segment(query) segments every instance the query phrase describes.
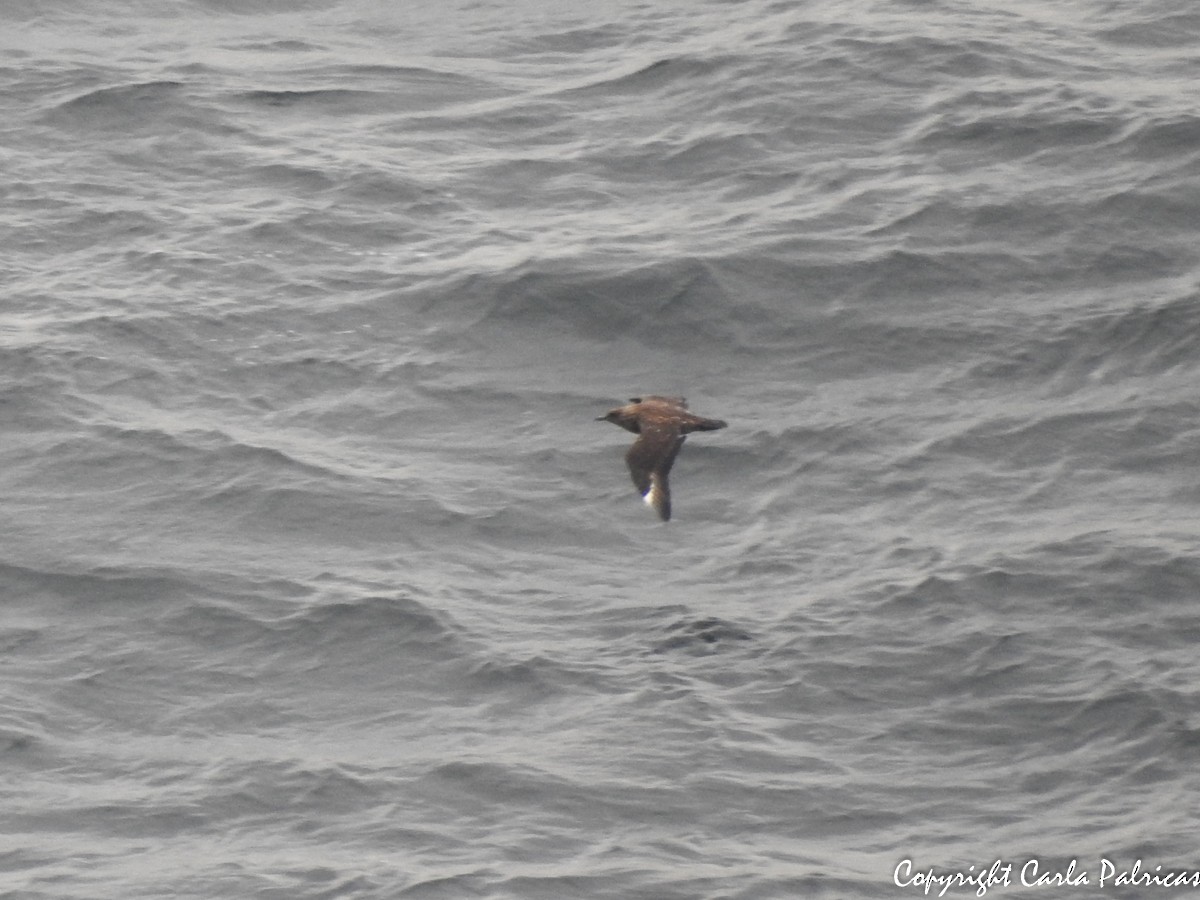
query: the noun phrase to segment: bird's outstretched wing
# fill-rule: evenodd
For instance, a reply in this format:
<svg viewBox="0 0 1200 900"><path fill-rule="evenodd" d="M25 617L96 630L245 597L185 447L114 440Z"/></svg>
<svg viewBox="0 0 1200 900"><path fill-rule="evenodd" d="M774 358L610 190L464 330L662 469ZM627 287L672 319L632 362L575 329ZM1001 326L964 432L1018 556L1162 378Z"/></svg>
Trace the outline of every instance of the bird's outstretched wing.
<svg viewBox="0 0 1200 900"><path fill-rule="evenodd" d="M670 493L668 476L671 467L685 439L676 426L661 424L643 424L639 437L632 445L626 455L626 460L633 481L646 503L655 509L663 521L669 521L671 513Z"/></svg>

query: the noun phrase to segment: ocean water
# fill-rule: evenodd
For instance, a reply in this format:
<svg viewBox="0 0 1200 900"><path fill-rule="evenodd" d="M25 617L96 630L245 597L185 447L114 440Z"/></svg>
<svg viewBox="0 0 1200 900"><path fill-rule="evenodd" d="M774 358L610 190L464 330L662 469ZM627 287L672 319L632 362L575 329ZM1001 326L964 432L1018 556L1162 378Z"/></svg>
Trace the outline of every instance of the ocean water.
<svg viewBox="0 0 1200 900"><path fill-rule="evenodd" d="M920 875L1011 870L988 897L1178 896L1145 873L1196 872L1200 756L1200 110L1196 98L1200 10L1192 0L732 2L382 2L371 0L48 1L0 8L0 298L0 798L0 898L601 898L655 900L925 897ZM636 497L622 460L629 436L594 417L640 393L680 394L730 428L690 438L673 471L675 519L665 526ZM929 895L976 896L976 886L933 881Z"/></svg>

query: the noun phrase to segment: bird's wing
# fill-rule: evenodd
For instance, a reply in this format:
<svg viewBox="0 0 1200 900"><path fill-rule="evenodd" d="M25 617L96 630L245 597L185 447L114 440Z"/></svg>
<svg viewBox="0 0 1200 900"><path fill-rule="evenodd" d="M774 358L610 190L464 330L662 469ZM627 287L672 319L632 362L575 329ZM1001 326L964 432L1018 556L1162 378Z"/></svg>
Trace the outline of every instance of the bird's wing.
<svg viewBox="0 0 1200 900"><path fill-rule="evenodd" d="M633 481L646 503L652 506L664 521L670 519L670 496L668 476L671 467L685 439L676 425L644 424L639 436L626 454L626 460Z"/></svg>

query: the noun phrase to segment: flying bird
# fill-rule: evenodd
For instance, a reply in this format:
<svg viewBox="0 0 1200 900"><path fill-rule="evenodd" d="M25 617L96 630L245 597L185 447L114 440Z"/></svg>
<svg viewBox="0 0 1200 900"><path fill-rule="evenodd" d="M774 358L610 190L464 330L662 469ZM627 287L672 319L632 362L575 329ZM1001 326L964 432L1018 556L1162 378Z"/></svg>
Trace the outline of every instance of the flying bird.
<svg viewBox="0 0 1200 900"><path fill-rule="evenodd" d="M663 521L669 521L671 516L671 502L668 476L672 465L688 433L695 431L712 431L727 427L727 423L721 420L704 418L688 412L685 398L648 396L644 398L631 398L629 404L611 410L596 421L609 421L638 435L625 457L633 482L647 504L655 509Z"/></svg>

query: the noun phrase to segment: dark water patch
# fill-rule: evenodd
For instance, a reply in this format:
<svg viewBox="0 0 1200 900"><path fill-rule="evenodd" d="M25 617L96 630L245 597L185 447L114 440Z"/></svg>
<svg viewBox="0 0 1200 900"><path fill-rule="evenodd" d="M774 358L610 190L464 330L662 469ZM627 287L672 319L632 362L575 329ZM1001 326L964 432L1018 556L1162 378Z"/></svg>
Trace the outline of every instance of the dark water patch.
<svg viewBox="0 0 1200 900"><path fill-rule="evenodd" d="M155 130L166 121L179 121L188 106L188 88L184 83L172 81L151 81L139 83L102 87L60 103L47 113L46 121L62 128L99 131L108 133L127 132L131 130Z"/></svg>
<svg viewBox="0 0 1200 900"><path fill-rule="evenodd" d="M371 169L361 169L344 175L337 184L340 195L350 202L387 205L402 204L409 206L416 203L439 202L443 199L442 194L416 178L407 178L395 173ZM392 230L390 246L394 246L396 232Z"/></svg>
<svg viewBox="0 0 1200 900"><path fill-rule="evenodd" d="M613 688L592 668L586 669L566 659L541 655L518 659L504 658L489 652L485 657L470 665L461 683L464 688L481 701L486 701L491 714L499 716L515 715L528 716L533 714L539 705L551 702L575 705L581 695L612 692Z"/></svg>
<svg viewBox="0 0 1200 900"><path fill-rule="evenodd" d="M781 582L792 583L806 579L814 566L816 551L809 547L801 548L769 542L752 542L746 546L736 562L727 564L717 569L723 578L740 583L750 588L777 589ZM770 497L755 510L761 515L774 516L786 516L793 507L792 499L785 497Z"/></svg>
<svg viewBox="0 0 1200 900"><path fill-rule="evenodd" d="M817 644L800 637L771 657L776 668L790 654L801 653L803 700L794 689L776 698L776 703L797 702L801 711L832 690L839 699L813 731L829 742L846 716L859 715L892 761L891 775L933 752L950 760L1000 747L1009 763L1042 759L1048 754L1083 753L1099 765L1094 772L1114 788L1125 780L1130 760L1157 756L1171 740L1171 728L1183 699L1130 678L1124 656L1082 636L1083 645L1068 648L1070 635L1081 636L1077 621L1048 616L1031 605L1021 614L1008 602L982 609L982 593L995 588L974 578L940 585L952 596L934 600L937 585L927 583L918 589L931 608L924 613L909 609L910 620L854 621ZM1067 793L1084 785L1077 775L1057 784Z"/></svg>
<svg viewBox="0 0 1200 900"><path fill-rule="evenodd" d="M578 786L561 778L528 766L485 762L451 761L434 766L421 777L421 794L426 791L453 803L463 809L474 809L482 801L488 804L499 804L514 811L519 807L538 808L548 803L552 809L571 805L571 798L578 799Z"/></svg>
<svg viewBox="0 0 1200 900"><path fill-rule="evenodd" d="M460 631L446 615L415 599L396 596L369 596L357 599L314 605L290 615L275 624L274 628L288 641L310 648L340 646L354 647L356 652L369 655L374 648L393 651L400 646L420 647L432 653L438 647L447 647L459 638Z"/></svg>
<svg viewBox="0 0 1200 900"><path fill-rule="evenodd" d="M23 762L30 763L39 761L46 753L41 736L33 731L22 728L3 725L0 729L0 756L9 766Z"/></svg>
<svg viewBox="0 0 1200 900"><path fill-rule="evenodd" d="M270 112L319 114L336 117L389 114L422 113L458 104L484 101L507 95L507 91L496 83L450 71L401 66L366 65L304 70L303 83L324 83L322 87L242 91L227 95L234 104ZM344 83L354 87L338 87Z"/></svg>
<svg viewBox="0 0 1200 900"><path fill-rule="evenodd" d="M649 813L657 819L675 819L695 809L700 801L669 788L626 780L622 777L589 783L527 763L472 760L449 761L429 768L414 786L415 792L424 801L442 805L477 822L506 817L533 815L540 818L564 816L585 816L593 827L617 827L621 822L640 821Z"/></svg>
<svg viewBox="0 0 1200 900"><path fill-rule="evenodd" d="M134 442L144 449L155 448L164 459L184 457L190 462L199 462L196 453L203 454L214 468L232 470L244 476L257 477L268 471L290 471L307 476L328 477L334 474L328 468L304 461L278 447L265 446L237 439L221 431L197 429L175 433L116 427L101 427L99 431L101 435Z"/></svg>
<svg viewBox="0 0 1200 900"><path fill-rule="evenodd" d="M439 84L458 83L464 86L480 87L485 83L478 78L448 69L396 64L392 65L376 63L362 63L333 66L317 70L318 74L344 78L349 81L360 82L367 79L385 79L393 82L412 83L424 81Z"/></svg>
<svg viewBox="0 0 1200 900"><path fill-rule="evenodd" d="M338 0L250 0L250 2L239 2L239 0L192 0L196 6L222 15L238 15L250 17L277 14L283 14L306 10L311 11L329 10L338 6Z"/></svg>
<svg viewBox="0 0 1200 900"><path fill-rule="evenodd" d="M1099 378L1107 382L1135 376L1140 377L1165 374L1193 368L1200 353L1200 295L1187 294L1157 304L1140 300L1087 315L1071 316L1060 321L1040 319L1029 323L1023 333L1007 334L1003 343L998 343L987 360L972 367L974 377L1044 384L1058 382L1073 386L1084 380Z"/></svg>
<svg viewBox="0 0 1200 900"><path fill-rule="evenodd" d="M53 725L59 735L75 735L86 731L107 736L96 753L103 758L114 755L107 742L120 746L135 736L204 735L213 731L247 733L281 726L288 718L282 705L267 685L256 681L250 667L232 662L227 653L170 639L154 625L164 613L161 602L145 614L101 619L92 614L85 635L73 630L61 641L62 649L53 667L53 675L41 692L43 704L54 712ZM105 768L107 763L97 759L90 762Z"/></svg>
<svg viewBox="0 0 1200 900"><path fill-rule="evenodd" d="M63 333L72 336L78 344L92 351L91 359L114 359L135 370L161 371L152 361L172 360L181 363L195 358L201 348L201 341L196 338L193 320L179 318L166 309L147 308L126 299L106 304L102 313L90 309L87 314L71 317L57 326Z"/></svg>
<svg viewBox="0 0 1200 900"><path fill-rule="evenodd" d="M1122 542L1120 533L1108 531L1047 543L1033 542L1018 555L997 558L995 567L959 577L935 576L909 593L902 593L892 599L910 609L915 600L982 604L988 609L1011 609L1013 603L1024 604L1030 612L1053 617L1053 625L1086 617L1092 633L1102 635L1102 643L1110 647L1131 647L1145 653L1155 646L1167 651L1185 647L1200 636L1200 620L1190 613L1200 593L1200 560L1165 550L1152 543L1144 546Z"/></svg>
<svg viewBox="0 0 1200 900"><path fill-rule="evenodd" d="M996 465L1004 465L1016 471L1025 471L1052 464L1087 451L1095 442L1130 433L1133 423L1140 414L1140 410L1125 409L1088 412L1047 412L1033 420L1023 417L996 418L967 428L953 437L936 440L927 447L927 452L935 456L946 454L967 456Z"/></svg>
<svg viewBox="0 0 1200 900"><path fill-rule="evenodd" d="M166 838L191 833L207 824L208 816L187 799L171 800L153 795L136 798L115 797L111 800L90 801L87 792L45 811L10 812L11 827L66 835L91 832L104 834L108 839L136 839L144 841L160 841Z"/></svg>
<svg viewBox="0 0 1200 900"><path fill-rule="evenodd" d="M513 34L506 42L507 49L515 55L563 54L568 57L596 50L626 46L630 36L628 28L623 24L614 23L602 25L589 25L535 34L531 36Z"/></svg>
<svg viewBox="0 0 1200 900"><path fill-rule="evenodd" d="M1126 240L1131 242L1136 238L1157 244L1164 243L1174 236L1186 236L1194 222L1195 211L1200 204L1200 191L1185 183L1155 190L1125 190L1114 193L1101 201L1090 213L1097 226L1123 231ZM1151 266L1143 271L1154 271L1172 267ZM1196 138L1200 141L1200 129ZM1169 260L1177 265L1178 260Z"/></svg>
<svg viewBox="0 0 1200 900"><path fill-rule="evenodd" d="M262 475L234 472L221 478L190 483L186 496L205 513L193 526L203 526L206 531L223 521L246 539L281 539L296 546L355 548L410 548L421 536L411 523L415 520L432 529L441 524L438 516L454 519L441 504L423 495L407 496L398 488L379 483L352 485L328 479L298 478L280 474Z"/></svg>
<svg viewBox="0 0 1200 900"><path fill-rule="evenodd" d="M715 352L742 359L771 357L768 369L763 370L763 390L789 388L788 404L794 406L799 398L820 397L826 389L821 383L834 380L869 380L884 372L896 374L926 369L937 382L945 371L972 358L997 338L993 324L963 312L977 302L989 310L996 306L993 288L980 270L981 258L1003 269L1002 259L961 254L896 252L879 259L795 265L777 292L765 297L774 279L757 282L762 273L745 273L737 261L706 261L703 272L716 283L710 288L705 280L697 283L699 303L712 306L712 323L701 322ZM929 295L943 292L950 283L958 285L957 311L946 309L942 301ZM668 329L647 330L646 341L664 342L672 337ZM972 287L979 287L979 299L972 298ZM708 311L702 305L695 313L698 317Z"/></svg>
<svg viewBox="0 0 1200 900"><path fill-rule="evenodd" d="M916 140L918 145L926 151L952 151L956 153L972 153L991 162L998 160L1026 159L1053 151L1077 153L1088 147L1106 147L1122 134L1126 126L1126 122L1113 116L1106 120L1092 115L1071 117L1060 110L1032 111L1017 114L1010 108L992 115L980 114L977 110L959 112L957 101L950 109L927 123Z"/></svg>
<svg viewBox="0 0 1200 900"><path fill-rule="evenodd" d="M734 128L722 131L712 130L707 133L686 138L662 149L661 162L664 174L690 179L693 184L699 184L711 178L726 180L731 176L730 159L742 159L748 164L769 155L761 138L757 135L745 134ZM794 177L795 173L786 173L783 184L787 184L787 178Z"/></svg>
<svg viewBox="0 0 1200 900"><path fill-rule="evenodd" d="M567 271L519 270L500 281L493 279L467 285L465 291L481 314L473 330L483 333L566 332L591 341L635 340L653 347L679 348L699 352L704 346L738 347L737 309L724 285L703 261L691 259L651 265L618 272L586 270Z"/></svg>
<svg viewBox="0 0 1200 900"><path fill-rule="evenodd" d="M1065 232L1076 225L1080 214L1077 207L1067 203L1040 201L1024 197L1008 202L969 203L959 198L951 199L939 197L912 209L901 210L897 217L872 229L871 234L911 239L922 237L947 243L956 243L955 236L979 243L988 236L1003 238L1008 242L1019 240L1058 242Z"/></svg>
<svg viewBox="0 0 1200 900"><path fill-rule="evenodd" d="M1200 117L1192 115L1161 115L1147 118L1134 128L1116 145L1116 149L1124 155L1140 160L1165 162L1182 169L1193 169L1200 154Z"/></svg>
<svg viewBox="0 0 1200 900"><path fill-rule="evenodd" d="M385 768L369 768L347 763L294 760L239 759L222 762L208 779L215 809L223 819L236 820L255 819L285 811L298 816L325 816L358 815L374 804L375 799L392 793L396 783L393 775Z"/></svg>
<svg viewBox="0 0 1200 900"><path fill-rule="evenodd" d="M297 611L296 603L264 598L203 600L158 615L139 655L115 651L98 662L99 669L72 692L104 714L122 695L136 691L145 695L142 729L193 735L259 733L294 727L298 721L323 721L336 730L346 727L373 729L372 722L420 721L430 714L446 691L461 685L475 650L452 621L415 600L399 595L309 604ZM160 703L160 697L185 696L186 702ZM167 689L171 678L183 679L174 690Z"/></svg>
<svg viewBox="0 0 1200 900"><path fill-rule="evenodd" d="M378 105L378 95L370 91L339 89L313 89L311 90L261 90L244 92L234 96L247 103L259 107L293 109L302 107L327 113L331 112L357 114Z"/></svg>
<svg viewBox="0 0 1200 900"><path fill-rule="evenodd" d="M1012 603L1018 606L1061 597L1066 585L1057 576L1030 572L1012 572L1001 569L987 569L960 576L938 575L928 577L912 588L901 592L888 599L888 606L903 606L914 604L924 607L927 613L953 631L953 617L960 606L964 612L985 609L990 617L1012 607Z"/></svg>
<svg viewBox="0 0 1200 900"><path fill-rule="evenodd" d="M605 78L582 87L570 87L563 95L585 96L595 94L607 100L619 96L636 95L640 97L651 97L680 91L693 98L700 89L699 82L722 77L736 57L713 55L708 57L688 56L672 57L654 61L633 72Z"/></svg>
<svg viewBox="0 0 1200 900"><path fill-rule="evenodd" d="M1006 41L964 37L943 38L926 34L869 32L851 25L837 30L860 32L826 40L822 45L828 54L837 54L873 80L892 85L914 86L927 83L930 70L945 76L938 80L946 86L965 82L970 84L1011 83L1014 79L1045 78L1048 71L1073 69L1045 45L1032 41L1017 47Z"/></svg>
<svg viewBox="0 0 1200 900"><path fill-rule="evenodd" d="M208 653L218 656L253 646L262 647L275 641L282 628L278 619L289 614L288 605L276 603L265 604L261 598L213 598L201 597L192 603L162 612L156 619L156 628L164 637L185 641L207 649Z"/></svg>
<svg viewBox="0 0 1200 900"><path fill-rule="evenodd" d="M369 388L381 381L380 370L387 365L385 360L359 346L340 354L334 346L313 347L291 335L268 333L259 338L260 343L239 353L238 367L226 374L228 380L220 385L227 389L232 382L238 389L258 398L262 410L287 418L311 422L326 414L335 415L340 402L353 407L356 401L369 399Z"/></svg>
<svg viewBox="0 0 1200 900"><path fill-rule="evenodd" d="M982 245L976 248L896 249L884 252L872 259L860 261L856 267L854 294L863 300L884 300L947 295L951 293L968 294L993 293L996 285L1029 279L1035 272L1034 265L1015 252Z"/></svg>
<svg viewBox="0 0 1200 900"><path fill-rule="evenodd" d="M131 105L152 104L157 101L168 100L174 97L184 86L182 82L168 81L153 81L147 82L99 88L60 104L60 108L67 109L125 110Z"/></svg>
<svg viewBox="0 0 1200 900"><path fill-rule="evenodd" d="M1157 743L1170 721L1168 713L1170 701L1159 692L1131 686L1118 686L1098 697L1088 699L1080 703L1070 716L1065 718L1062 728L1081 744L1101 741L1117 743L1131 742L1136 746L1152 742Z"/></svg>
<svg viewBox="0 0 1200 900"><path fill-rule="evenodd" d="M1147 15L1139 21L1131 21L1109 28L1099 29L1093 32L1099 39L1117 46L1141 50L1183 47L1192 47L1200 33L1200 19L1194 11L1151 16ZM1147 13L1155 7L1145 7Z"/></svg>
<svg viewBox="0 0 1200 900"><path fill-rule="evenodd" d="M147 211L144 206L135 208L129 204L128 197L115 200L103 196L99 202L78 204L62 208L62 215L43 225L25 232L22 239L29 242L29 250L53 246L57 253L66 254L97 250L103 251L107 259L97 261L97 269L110 264L111 256L124 247L142 245L146 240L160 237L170 229L170 222L156 211Z"/></svg>
<svg viewBox="0 0 1200 900"><path fill-rule="evenodd" d="M662 636L652 646L652 653L669 653L676 652L694 655L705 655L736 647L739 643L754 641L754 635L731 622L716 617L682 620L667 625L660 629Z"/></svg>
<svg viewBox="0 0 1200 900"><path fill-rule="evenodd" d="M1200 633L1200 619L1188 614L1193 604L1200 601L1200 558L1192 555L1181 555L1151 547L1143 548L1114 545L1099 559L1089 562L1085 570L1090 580L1105 587L1104 595L1111 598L1107 608L1114 613L1152 619L1152 626L1146 631L1144 624L1126 632L1121 642L1151 645L1157 643L1172 647L1187 643ZM1128 621L1123 618L1117 621L1122 628L1128 627Z"/></svg>
<svg viewBox="0 0 1200 900"><path fill-rule="evenodd" d="M430 877L414 876L406 879L407 884L396 896L409 900L451 900L458 897L468 896L487 897L491 891L491 886L498 877L497 870L490 868L480 867L474 871L451 875Z"/></svg>
<svg viewBox="0 0 1200 900"><path fill-rule="evenodd" d="M1193 266L1192 261L1171 252L1171 246L1166 242L1153 246L1122 242L1101 246L1085 256L1080 273L1087 281L1098 284L1110 284L1114 282L1122 282L1131 286L1146 283L1148 273L1155 273L1156 277L1163 278L1186 276Z"/></svg>
<svg viewBox="0 0 1200 900"><path fill-rule="evenodd" d="M235 45L234 49L255 52L282 53L288 54L297 53L314 53L323 51L327 49L324 45L316 44L301 39L281 39L270 41L249 41Z"/></svg>
<svg viewBox="0 0 1200 900"><path fill-rule="evenodd" d="M83 606L91 613L115 614L123 610L131 611L193 596L198 586L187 576L165 569L104 566L73 571L65 567L0 564L0 578L11 600L37 604L51 599L65 600Z"/></svg>
<svg viewBox="0 0 1200 900"><path fill-rule="evenodd" d="M0 653L9 654L23 653L32 648L44 637L42 628L22 625L15 621L0 628ZM0 567L0 586L9 586L9 581L6 570L11 567ZM18 598L9 598L14 602Z"/></svg>
<svg viewBox="0 0 1200 900"><path fill-rule="evenodd" d="M54 461L44 466L37 482L27 482L23 495L51 499L71 489L74 501L107 498L107 502L132 501L177 508L189 500L223 504L239 498L256 503L270 503L274 491L276 501L285 500L277 492L307 489L329 491L346 477L333 467L279 449L235 440L222 433L201 431L172 433L149 429L108 426L97 426L84 436L47 441L46 446ZM175 490L167 495L156 487L169 483ZM234 506L225 505L226 513L233 513Z"/></svg>
<svg viewBox="0 0 1200 900"><path fill-rule="evenodd" d="M547 201L556 200L566 209L594 208L600 211L611 206L612 197L605 192L597 189L595 181L584 172L576 161L567 159L523 157L501 159L481 167L478 174L482 181L497 188L496 202L505 208L524 206L531 191ZM530 139L546 138L550 143L557 143L559 135L537 132Z"/></svg>
<svg viewBox="0 0 1200 900"><path fill-rule="evenodd" d="M65 428L75 428L79 420L94 412L94 404L72 396L68 390L69 378L47 362L45 354L34 349L7 350L0 348L0 363L5 365L12 383L0 389L0 424L13 431L14 439L9 450L20 444L33 446L32 436Z"/></svg>
<svg viewBox="0 0 1200 900"><path fill-rule="evenodd" d="M324 170L308 166L300 166L292 164L274 163L269 165L245 166L239 170L239 176L264 189L285 190L294 196L303 196L316 197L334 186L335 180Z"/></svg>
<svg viewBox="0 0 1200 900"><path fill-rule="evenodd" d="M1085 576L1064 565L1046 565L1046 570L990 567L959 573L940 573L927 576L914 585L884 592L878 601L879 614L898 620L892 624L897 638L908 639L926 629L931 641L960 639L957 633L961 623L977 620L997 629L983 636L984 646L990 646L993 640L1009 640L1013 634L1024 633L1020 626L999 627L999 617L1014 615L1037 618L1045 610L1051 608L1070 608L1072 598L1086 600L1090 597ZM976 638L966 637L965 642L972 645Z"/></svg>
<svg viewBox="0 0 1200 900"><path fill-rule="evenodd" d="M1200 622L1190 610L1200 595L1200 576L1194 559L1161 559L1145 551L1115 550L1105 541L1105 554L1025 554L1026 571L996 569L932 576L913 587L888 595L877 608L883 619L861 619L843 626L822 663L810 665L816 679L826 683L829 672L844 672L847 661L863 653L856 682L865 698L880 693L900 703L918 702L921 695L940 696L945 703L975 703L985 710L997 704L1027 712L1009 714L1043 716L1055 740L1115 740L1114 752L1128 752L1145 731L1158 746L1167 741L1170 722L1188 721L1193 711L1175 686L1195 668L1183 652L1196 638ZM1128 696L1130 691L1141 697L1115 704L1124 711L1107 718L1099 712L1116 702L1096 697ZM882 684L888 668L907 671L905 687ZM1132 660L1145 660L1152 647L1162 654L1158 665L1132 665ZM963 713L962 727L976 721L975 713Z"/></svg>
<svg viewBox="0 0 1200 900"><path fill-rule="evenodd" d="M731 282L742 270L735 265L731 275L708 259L685 258L660 262L642 263L632 270L617 260L600 264L593 261L548 261L521 265L497 275L457 275L445 281L408 292L406 302L415 305L431 326L431 338L444 349L461 348L463 335L476 338L469 346L503 349L522 334L535 338L549 350L559 347L563 334L600 342L629 338L685 351L704 340L720 340L722 347L729 348L728 336L744 318L766 325L770 317L748 302L731 303ZM758 286L751 281L741 288L749 294ZM762 269L774 268L767 260Z"/></svg>
<svg viewBox="0 0 1200 900"><path fill-rule="evenodd" d="M27 812L19 817L24 827L38 827L57 832L100 831L110 837L162 840L184 834L198 834L212 828L234 830L272 820L285 813L299 817L326 814L334 817L362 810L365 798L380 791L387 778L369 779L349 766L315 767L299 763L255 760L249 764L221 762L203 775L203 791L170 785L147 788L114 781L82 790L72 803L45 816Z"/></svg>

